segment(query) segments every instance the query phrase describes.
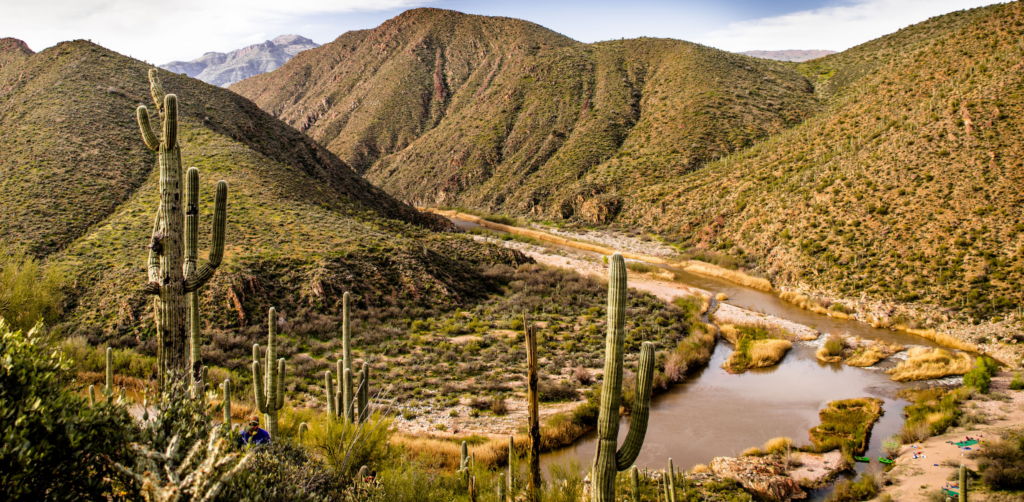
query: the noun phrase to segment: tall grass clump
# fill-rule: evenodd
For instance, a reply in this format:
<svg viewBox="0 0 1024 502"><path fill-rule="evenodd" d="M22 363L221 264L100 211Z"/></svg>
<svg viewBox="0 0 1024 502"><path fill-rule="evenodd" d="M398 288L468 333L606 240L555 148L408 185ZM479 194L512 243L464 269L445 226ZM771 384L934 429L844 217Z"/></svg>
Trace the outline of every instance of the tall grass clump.
<svg viewBox="0 0 1024 502"><path fill-rule="evenodd" d="M823 346L816 351L816 357L822 361L832 363L842 361L843 352L847 348L845 336L837 335L830 335Z"/></svg>
<svg viewBox="0 0 1024 502"><path fill-rule="evenodd" d="M861 347L854 350L853 354L848 357L845 362L847 365L859 367L867 367L872 366L878 362L898 352L905 350L905 347L895 342L889 343L881 341L877 341L865 348Z"/></svg>
<svg viewBox="0 0 1024 502"><path fill-rule="evenodd" d="M907 360L887 371L893 381L913 381L940 378L951 375L962 375L971 370L973 364L970 354L960 352L953 354L941 348L930 349L925 347L914 347L909 350Z"/></svg>
<svg viewBox="0 0 1024 502"><path fill-rule="evenodd" d="M823 452L839 448L845 449L854 454L858 454L866 449L868 435L873 425L881 415L881 400L874 398L856 398L830 402L826 408L822 409L819 413L821 424L810 429L809 433L816 451Z"/></svg>
<svg viewBox="0 0 1024 502"><path fill-rule="evenodd" d="M333 471L343 478L352 478L361 466L384 462L392 453L388 445L395 431L393 427L393 419L375 412L367 421L357 424L350 421L338 420L326 415L310 424L302 442L320 455Z"/></svg>
<svg viewBox="0 0 1024 502"><path fill-rule="evenodd" d="M47 324L55 323L62 311L64 297L62 289L66 279L62 269L52 265L44 267L37 259L0 241L0 316L16 330L26 331L32 328L40 321Z"/></svg>
<svg viewBox="0 0 1024 502"><path fill-rule="evenodd" d="M767 367L776 364L792 346L792 342L785 340L785 333L762 326L722 326L722 335L728 340L734 340L735 350L722 366L732 373L741 373L753 368Z"/></svg>

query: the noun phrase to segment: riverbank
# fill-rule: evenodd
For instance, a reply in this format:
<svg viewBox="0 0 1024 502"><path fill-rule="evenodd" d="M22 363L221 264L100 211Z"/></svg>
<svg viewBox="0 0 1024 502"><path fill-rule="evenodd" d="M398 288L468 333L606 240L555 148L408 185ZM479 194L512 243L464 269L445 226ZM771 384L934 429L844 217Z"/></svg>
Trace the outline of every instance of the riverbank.
<svg viewBox="0 0 1024 502"><path fill-rule="evenodd" d="M421 210L476 223L485 228L521 235L565 246L602 254L622 253L625 258L681 269L691 273L720 278L763 291L776 293L785 300L816 313L865 323L875 327L904 331L930 340L947 347L989 355L1010 368L1019 369L1024 358L1024 335L1018 326L1023 321L1013 312L1005 318L976 324L970 319L963 320L952 317L950 311L935 306L866 299L840 298L827 292L811 291L806 288L786 285L773 287L769 280L694 260L681 261L673 259L675 250L656 241L621 235L611 236L598 232L569 232L552 227L534 224L529 228L500 224L471 214L427 208ZM833 308L834 303L842 306Z"/></svg>
<svg viewBox="0 0 1024 502"><path fill-rule="evenodd" d="M975 414L983 414L986 422L965 427L952 428L942 435L929 438L923 441L903 446L893 468L886 476L892 484L884 488L880 494L902 502L930 502L938 497L946 498L936 493L946 485L961 463L973 470L977 470L977 461L968 457L966 451L948 442L963 441L967 436L984 440L996 439L1003 430L1024 428L1024 391L1009 390L1012 372L1002 372L993 377L989 395L978 395L962 404L961 408ZM970 501L983 502L990 500L990 495L976 488L970 494ZM976 451L979 446L974 446L972 451ZM1008 398L999 399L1002 394Z"/></svg>

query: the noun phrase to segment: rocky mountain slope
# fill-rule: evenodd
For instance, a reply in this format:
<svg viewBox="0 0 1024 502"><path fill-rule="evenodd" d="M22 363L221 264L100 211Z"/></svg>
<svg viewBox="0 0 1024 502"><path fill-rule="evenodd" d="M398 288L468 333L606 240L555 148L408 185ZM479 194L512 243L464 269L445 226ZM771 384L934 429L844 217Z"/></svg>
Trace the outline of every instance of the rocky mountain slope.
<svg viewBox="0 0 1024 502"><path fill-rule="evenodd" d="M260 74L275 70L302 51L318 47L312 40L296 35L283 35L271 40L226 53L210 52L195 60L186 62L174 61L159 67L172 72L186 75L211 84L225 87L235 82Z"/></svg>
<svg viewBox="0 0 1024 502"><path fill-rule="evenodd" d="M487 292L490 281L478 273L476 264L517 261L517 256L454 234L431 232L453 228L445 219L420 213L366 182L335 155L232 92L187 77L161 71L164 90L179 95L179 135L185 167L199 167L202 186L201 255L206 255L215 181L225 179L229 185L225 262L201 299L209 328L259 324L271 304L291 314L301 308L337 314L342 291L351 290L361 306L450 306ZM158 199L156 155L144 147L134 116L138 104L151 104L146 65L85 41L65 42L32 56L9 48L16 44L5 44L0 59L7 62L0 70L0 152L0 241L23 247L68 271L71 322L74 329L106 336L143 334L153 323L138 321L151 315L151 305L138 289L144 277L147 244Z"/></svg>
<svg viewBox="0 0 1024 502"><path fill-rule="evenodd" d="M683 248L772 279L778 285L798 286L839 296L922 302L945 307L948 315L973 320L1003 315L1024 301L1024 217L1021 210L1024 81L1021 68L1023 21L1019 2L942 15L855 48L804 63L781 63L722 52L681 41L643 39L583 45L527 22L426 9L407 12L375 29L348 33L331 43L297 57L276 72L240 82L231 88L307 133L394 195L421 204L462 205L480 210L597 225L644 228Z"/></svg>
<svg viewBox="0 0 1024 502"><path fill-rule="evenodd" d="M311 136L396 197L422 204L466 205L489 210L566 219L581 213L588 221L610 221L623 203L621 187L644 185L692 170L705 163L800 122L818 109L811 84L789 65L720 51L677 40L648 39L582 44L534 24L519 20L468 15L437 9L418 9L406 12L372 30L349 32L323 47L302 53L279 70L234 84L231 88Z"/></svg>
<svg viewBox="0 0 1024 502"><path fill-rule="evenodd" d="M1024 279L1024 168L1024 10L1019 2L952 13L938 17L840 53L800 65L828 107L798 126L707 166L701 171L640 189L629 201L619 222L644 226L683 246L723 251L781 284L800 285L838 295L924 302L942 306L966 320L1002 316L1024 302L1020 285Z"/></svg>
<svg viewBox="0 0 1024 502"><path fill-rule="evenodd" d="M742 54L754 57L780 61L797 62L802 62L822 57L836 53L836 51L826 50L779 50L775 51L756 50L740 52Z"/></svg>

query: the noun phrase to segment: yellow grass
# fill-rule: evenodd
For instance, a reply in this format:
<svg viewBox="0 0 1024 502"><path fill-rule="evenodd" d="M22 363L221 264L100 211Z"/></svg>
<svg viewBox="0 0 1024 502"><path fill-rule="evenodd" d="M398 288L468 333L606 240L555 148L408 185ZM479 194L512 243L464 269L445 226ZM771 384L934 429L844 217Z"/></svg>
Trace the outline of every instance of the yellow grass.
<svg viewBox="0 0 1024 502"><path fill-rule="evenodd" d="M730 270L711 264L694 260L691 260L682 267L685 271L705 275L722 278L738 284L760 290L769 292L773 289L770 281L766 279L754 277L746 274L742 272Z"/></svg>
<svg viewBox="0 0 1024 502"><path fill-rule="evenodd" d="M792 346L792 342L785 340L772 339L774 340L760 340L752 342L749 351L749 356L752 362L752 367L765 367L774 365L781 359Z"/></svg>
<svg viewBox="0 0 1024 502"><path fill-rule="evenodd" d="M888 344L882 341L877 341L860 352L855 353L845 361L847 365L859 367L869 367L886 358L898 352L905 350L905 347L895 342Z"/></svg>
<svg viewBox="0 0 1024 502"><path fill-rule="evenodd" d="M951 354L942 348L930 349L923 347L913 347L908 353L908 359L902 362L894 368L888 371L893 381L911 381L932 379L952 375L962 375L968 372L973 366L972 358L969 354L961 352Z"/></svg>
<svg viewBox="0 0 1024 502"><path fill-rule="evenodd" d="M933 341L943 346L965 351L978 352L978 347L971 343L962 341L951 335L944 333L938 332L933 329L919 330L921 329L907 329L906 332L917 335Z"/></svg>
<svg viewBox="0 0 1024 502"><path fill-rule="evenodd" d="M742 452L740 456L760 456L764 454L759 448L755 447L749 447Z"/></svg>
<svg viewBox="0 0 1024 502"><path fill-rule="evenodd" d="M728 300L728 295L720 292L715 295L716 300L720 301L724 301Z"/></svg>
<svg viewBox="0 0 1024 502"><path fill-rule="evenodd" d="M710 473L711 471L709 467L705 464L695 464L691 470L691 474L695 474Z"/></svg>
<svg viewBox="0 0 1024 502"><path fill-rule="evenodd" d="M734 345L738 343L739 331L734 325L726 324L719 327L722 337Z"/></svg>
<svg viewBox="0 0 1024 502"><path fill-rule="evenodd" d="M817 350L815 354L817 359L827 363L834 363L843 361L841 355L832 356L828 350L823 346Z"/></svg>
<svg viewBox="0 0 1024 502"><path fill-rule="evenodd" d="M786 452L788 450L793 447L793 440L788 437L781 436L769 440L764 444L763 449L765 453L773 454Z"/></svg>
<svg viewBox="0 0 1024 502"><path fill-rule="evenodd" d="M155 390L154 382L132 377L123 376L115 373L113 376L113 385L117 390L123 387L127 390L142 393L151 390ZM91 384L98 387L105 386L106 382L106 377L104 372L80 372L77 377L79 381L87 386ZM97 396L100 395L97 389Z"/></svg>

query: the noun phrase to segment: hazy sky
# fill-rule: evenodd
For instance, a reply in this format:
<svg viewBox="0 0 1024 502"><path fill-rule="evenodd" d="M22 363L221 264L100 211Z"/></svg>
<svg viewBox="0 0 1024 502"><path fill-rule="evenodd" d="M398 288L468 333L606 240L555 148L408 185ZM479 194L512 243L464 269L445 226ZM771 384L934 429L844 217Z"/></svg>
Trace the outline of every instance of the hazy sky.
<svg viewBox="0 0 1024 502"><path fill-rule="evenodd" d="M995 3L990 0L722 0L713 2L690 0L587 0L523 0L195 0L0 0L0 36L24 39L35 52L65 40L84 38L129 56L161 65L172 60L192 60L209 51L226 52L285 34L301 34L323 44L350 30L372 28L410 8L429 6L477 14L514 17L532 21L583 42L644 36L684 39L732 51L798 49L845 49L943 13Z"/></svg>

